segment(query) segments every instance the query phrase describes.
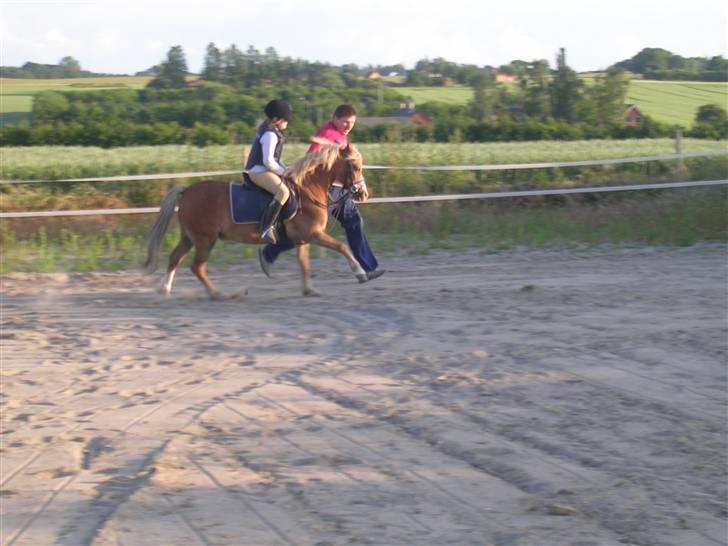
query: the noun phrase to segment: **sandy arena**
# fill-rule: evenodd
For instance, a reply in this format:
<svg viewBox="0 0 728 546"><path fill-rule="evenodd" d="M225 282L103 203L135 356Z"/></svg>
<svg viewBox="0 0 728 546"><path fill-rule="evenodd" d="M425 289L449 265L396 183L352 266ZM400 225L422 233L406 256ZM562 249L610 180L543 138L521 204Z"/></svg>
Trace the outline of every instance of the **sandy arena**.
<svg viewBox="0 0 728 546"><path fill-rule="evenodd" d="M251 259L237 268L211 269L212 279L229 294L248 288L246 297L210 302L186 266L180 269L170 299L152 291L158 280L139 273L8 275L2 279L1 543L7 546L374 545L654 545L707 546L728 544L726 481L728 263L724 246L703 245L682 249L646 248L576 252L438 253L430 256L384 257L385 276L359 286L342 258L313 259L314 284L323 297L301 298L296 262L288 257L275 268L280 295Z"/></svg>

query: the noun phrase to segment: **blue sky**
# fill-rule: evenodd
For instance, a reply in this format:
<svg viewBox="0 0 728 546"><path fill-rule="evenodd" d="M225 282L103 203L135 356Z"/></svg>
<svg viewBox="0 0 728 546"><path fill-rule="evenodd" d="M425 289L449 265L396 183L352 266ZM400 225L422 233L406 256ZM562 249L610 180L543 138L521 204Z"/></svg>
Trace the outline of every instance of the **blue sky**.
<svg viewBox="0 0 728 546"><path fill-rule="evenodd" d="M207 44L214 41L222 50L235 43L240 49L274 47L281 56L337 64L354 63L360 66L401 63L410 68L418 59L440 57L454 62L496 66L515 60L547 59L552 66L559 47L566 47L568 64L577 71L599 70L633 55L645 47L661 47L684 56L728 56L728 2L717 0L670 1L662 0L614 0L594 2L587 0L514 0L490 2L483 0L354 0L194 0L124 0L0 0L0 65L19 66L25 62L56 63L67 54L77 59L85 70L115 73L135 73L163 61L170 46L182 45L191 71L201 70Z"/></svg>

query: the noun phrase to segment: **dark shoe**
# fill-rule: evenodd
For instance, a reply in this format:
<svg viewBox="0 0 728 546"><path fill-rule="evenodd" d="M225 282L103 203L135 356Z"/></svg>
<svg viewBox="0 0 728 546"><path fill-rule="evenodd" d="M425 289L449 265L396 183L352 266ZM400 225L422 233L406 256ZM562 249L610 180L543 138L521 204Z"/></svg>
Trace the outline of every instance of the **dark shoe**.
<svg viewBox="0 0 728 546"><path fill-rule="evenodd" d="M260 236L266 241L272 244L277 243L276 230L276 224L282 208L281 204L274 200L272 200L263 212L260 223Z"/></svg>
<svg viewBox="0 0 728 546"><path fill-rule="evenodd" d="M373 280L379 277L384 274L387 271L383 269L377 269L366 273L368 281L369 280Z"/></svg>
<svg viewBox="0 0 728 546"><path fill-rule="evenodd" d="M264 255L263 248L258 247L258 253L259 263L262 271L267 277L271 278L270 267L273 264L266 259Z"/></svg>

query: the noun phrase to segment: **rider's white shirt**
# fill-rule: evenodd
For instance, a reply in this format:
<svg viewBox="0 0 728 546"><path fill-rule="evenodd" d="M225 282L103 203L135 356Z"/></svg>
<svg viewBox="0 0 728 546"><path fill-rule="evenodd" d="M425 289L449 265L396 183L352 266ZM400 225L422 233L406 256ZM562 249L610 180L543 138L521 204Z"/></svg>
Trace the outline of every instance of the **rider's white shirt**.
<svg viewBox="0 0 728 546"><path fill-rule="evenodd" d="M263 165L256 165L249 169L249 172L256 173L271 171L281 176L282 176L285 171L285 166L277 161L274 156L274 152L278 142L278 136L272 131L268 131L262 136L260 140L262 148L263 161Z"/></svg>

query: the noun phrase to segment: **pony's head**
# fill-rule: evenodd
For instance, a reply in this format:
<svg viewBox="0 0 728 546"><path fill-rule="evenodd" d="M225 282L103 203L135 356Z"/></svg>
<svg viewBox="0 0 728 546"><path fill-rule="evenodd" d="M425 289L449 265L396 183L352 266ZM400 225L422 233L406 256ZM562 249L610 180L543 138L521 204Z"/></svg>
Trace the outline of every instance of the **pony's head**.
<svg viewBox="0 0 728 546"><path fill-rule="evenodd" d="M351 144L347 145L339 149L340 153L340 161L335 164L340 170L336 175L336 180L344 184L344 187L359 187L364 183L363 168L363 160L361 155L357 148Z"/></svg>
<svg viewBox="0 0 728 546"><path fill-rule="evenodd" d="M305 178L313 173L319 168L347 187L363 182L363 161L360 152L351 143L342 147L335 145L323 146L320 150L306 155L291 166L290 176L296 185L303 185Z"/></svg>

